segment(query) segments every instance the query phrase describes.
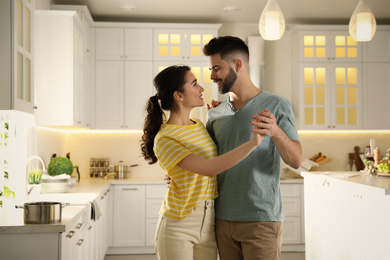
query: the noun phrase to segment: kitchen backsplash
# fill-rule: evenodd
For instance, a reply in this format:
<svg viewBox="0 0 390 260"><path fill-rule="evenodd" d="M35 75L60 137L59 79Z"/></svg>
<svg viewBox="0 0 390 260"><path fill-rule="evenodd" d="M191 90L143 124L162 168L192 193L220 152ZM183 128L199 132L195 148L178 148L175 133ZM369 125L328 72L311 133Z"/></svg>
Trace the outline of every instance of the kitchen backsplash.
<svg viewBox="0 0 390 260"><path fill-rule="evenodd" d="M150 165L141 157L140 148L141 132L132 133L116 131L62 131L39 127L37 131L37 135L38 153L43 159L47 165L52 154L56 152L58 156L65 156L68 151L74 165L79 165L80 169L81 178L89 178L89 165L91 157L109 157L110 165L114 165L121 161L128 165L137 164L139 166L131 168L131 173L127 176L130 178L138 178L163 179L164 173L158 164ZM376 144L382 152L382 157L390 145L390 133L378 132L334 132L330 131L318 132L312 132L300 131L299 134L303 148L303 154L304 158L308 158L314 154L320 152L330 158L333 158L331 162L321 165L317 170L330 171L342 171L347 170L348 160L348 153L354 153L354 146L359 146L362 153L369 142L369 138L375 138Z"/></svg>

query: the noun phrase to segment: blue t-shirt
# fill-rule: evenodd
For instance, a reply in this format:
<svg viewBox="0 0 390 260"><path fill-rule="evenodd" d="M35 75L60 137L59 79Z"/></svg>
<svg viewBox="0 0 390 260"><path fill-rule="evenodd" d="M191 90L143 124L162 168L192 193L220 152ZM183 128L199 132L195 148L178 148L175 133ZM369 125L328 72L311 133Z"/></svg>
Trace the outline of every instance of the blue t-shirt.
<svg viewBox="0 0 390 260"><path fill-rule="evenodd" d="M280 222L284 220L280 188L280 178L281 158L271 138L266 136L261 143L251 154L238 164L218 175L218 188L219 196L216 200L216 218L220 219L236 221L275 221ZM294 117L290 104L287 99L277 95L272 94L263 90L256 96L250 100L239 110L235 111L229 99L209 111L206 127L211 136L218 146L219 155L223 154L250 140L252 136L252 131L253 126L250 123L252 116L265 109L269 110L275 115L277 124L286 134L292 140L299 140Z"/></svg>

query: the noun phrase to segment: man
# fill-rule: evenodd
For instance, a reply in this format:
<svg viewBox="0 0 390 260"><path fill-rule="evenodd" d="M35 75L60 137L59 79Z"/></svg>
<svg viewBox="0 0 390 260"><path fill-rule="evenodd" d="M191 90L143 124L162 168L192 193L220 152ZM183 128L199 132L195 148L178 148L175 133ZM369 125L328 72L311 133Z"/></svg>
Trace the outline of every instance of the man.
<svg viewBox="0 0 390 260"><path fill-rule="evenodd" d="M281 157L286 164L296 168L300 166L302 158L302 150L295 124L295 120L289 102L284 98L259 89L252 82L249 75L249 53L247 45L238 37L225 36L212 39L203 49L205 55L210 57L211 80L216 83L221 94L229 93L228 99L209 111L206 127L218 147L220 156L250 139L253 126L247 122L253 115L259 114L253 118L262 130L253 130L265 136L264 140L247 158L237 165L218 175L218 182L219 196L216 200L216 230L218 247L221 260L280 259L283 214L280 187L280 169Z"/></svg>

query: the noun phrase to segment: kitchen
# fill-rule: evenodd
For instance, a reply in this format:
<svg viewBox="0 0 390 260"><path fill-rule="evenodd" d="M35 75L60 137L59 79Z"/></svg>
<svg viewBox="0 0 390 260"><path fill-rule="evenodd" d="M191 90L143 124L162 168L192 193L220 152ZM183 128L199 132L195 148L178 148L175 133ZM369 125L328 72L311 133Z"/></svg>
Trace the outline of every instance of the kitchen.
<svg viewBox="0 0 390 260"><path fill-rule="evenodd" d="M135 130L87 130L79 128L54 128L38 127L36 134L36 147L37 153L47 165L53 153L63 156L69 151L73 162L79 165L81 179L90 179L89 167L90 157L109 157L111 164L116 164L122 160L126 164L139 164L131 169L130 180L162 180L163 173L158 166L149 166L139 155L139 142L142 132ZM313 131L301 128L299 133L303 147L305 159L316 153L321 152L333 160L329 163L319 166L318 171L343 171L349 169L348 154L354 151L355 146L360 147L361 151L368 145L371 138L375 139L378 146L383 153L390 147L389 134L390 118L388 101L390 88L383 87L380 94L369 100L367 107L367 101L363 101L363 105L360 111L360 120L365 119L358 130L321 129ZM293 69L299 66L294 56L297 52L294 46L294 37L299 29L292 24L345 24L345 29L356 3L351 4L352 8L344 18L332 21L324 19L320 21L290 20L286 30L281 40L264 42L264 68L266 72L263 81L266 90L286 97L292 104L297 121L302 122L299 94L299 83ZM224 23L218 30L218 35L234 35L246 40L250 36L259 36L258 26L256 22L247 23ZM377 22L385 31L390 29L384 24L389 24L389 17L379 13L384 10L388 10L387 1L382 1L383 6L375 6L373 1L368 2L377 18ZM363 125L366 122L370 120L370 114L374 117L381 114L380 120L383 125L379 128ZM51 1L37 0L35 4L35 10L50 10ZM338 29L337 25L325 27L321 30L329 30ZM278 1L281 8L286 10L287 2ZM309 26L303 30L318 30L318 28ZM385 86L386 78L380 84ZM57 4L61 4L61 1L53 1ZM259 8L260 12L266 1ZM39 98L36 102L43 102ZM389 86L389 82L387 78L387 86Z"/></svg>

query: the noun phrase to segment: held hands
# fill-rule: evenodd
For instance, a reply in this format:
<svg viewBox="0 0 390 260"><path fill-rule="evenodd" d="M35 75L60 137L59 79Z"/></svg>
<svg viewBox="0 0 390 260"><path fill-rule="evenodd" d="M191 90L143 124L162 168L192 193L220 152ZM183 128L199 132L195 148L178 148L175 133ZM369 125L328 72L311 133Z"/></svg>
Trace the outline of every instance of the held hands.
<svg viewBox="0 0 390 260"><path fill-rule="evenodd" d="M251 121L254 126L253 132L264 136L275 137L273 136L277 135L280 129L277 124L276 121L274 114L273 114L268 110L264 109L263 111L258 112L258 115L253 115L252 118L256 120L255 121Z"/></svg>

